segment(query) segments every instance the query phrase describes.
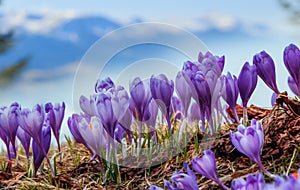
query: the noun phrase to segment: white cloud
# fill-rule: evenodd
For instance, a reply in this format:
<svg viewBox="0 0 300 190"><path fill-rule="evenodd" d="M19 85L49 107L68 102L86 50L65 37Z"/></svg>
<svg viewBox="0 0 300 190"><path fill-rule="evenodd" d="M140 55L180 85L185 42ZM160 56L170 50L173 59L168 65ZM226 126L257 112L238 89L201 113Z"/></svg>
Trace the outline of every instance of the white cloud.
<svg viewBox="0 0 300 190"><path fill-rule="evenodd" d="M72 64L68 64L58 67L59 68L50 69L44 70L46 69L33 69L24 71L24 72L21 77L22 77L23 81L30 82L28 81L43 80L52 80L58 77L63 77L73 75L75 74L78 64L79 63L70 63Z"/></svg>
<svg viewBox="0 0 300 190"><path fill-rule="evenodd" d="M81 16L82 15L77 12L73 11L67 11L69 10L59 12L50 10L48 9L41 9L29 13L25 12L20 12L8 13L4 14L1 21L6 28L10 28L21 27L29 32L40 34L46 34L63 23L71 19ZM28 18L28 15L35 15L40 17L40 19L34 19Z"/></svg>

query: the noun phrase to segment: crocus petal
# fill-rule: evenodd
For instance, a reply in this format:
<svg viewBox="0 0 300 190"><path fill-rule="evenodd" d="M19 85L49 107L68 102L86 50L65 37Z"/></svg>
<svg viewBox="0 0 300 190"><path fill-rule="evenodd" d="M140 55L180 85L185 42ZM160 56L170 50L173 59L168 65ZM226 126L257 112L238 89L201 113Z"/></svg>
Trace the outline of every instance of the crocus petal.
<svg viewBox="0 0 300 190"><path fill-rule="evenodd" d="M252 66L251 67L247 61L242 68L238 78L237 83L242 101L243 105L243 107L247 107L247 104L257 84L257 73L255 65Z"/></svg>
<svg viewBox="0 0 300 190"><path fill-rule="evenodd" d="M26 132L37 142L41 141L41 136L44 119L45 115L43 107L41 105L37 104L37 105L33 107L32 111L31 111L28 109L23 109L22 108L20 117L18 117L19 124L22 129Z"/></svg>
<svg viewBox="0 0 300 190"><path fill-rule="evenodd" d="M210 150L206 150L205 152L204 150L204 154L202 158L197 157L193 159L192 163L192 167L195 171L209 179L214 180L212 181L217 181L218 179L216 172L216 162L214 153Z"/></svg>
<svg viewBox="0 0 300 190"><path fill-rule="evenodd" d="M260 164L260 152L264 142L264 136L261 124L257 121L253 119L251 122L251 126L250 126L246 128L242 125L238 125L238 131L236 132L231 132L230 134L230 138L232 143L238 151L239 151L244 154L257 163Z"/></svg>
<svg viewBox="0 0 300 190"><path fill-rule="evenodd" d="M156 77L152 76L150 80L150 88L153 99L155 99L156 100L159 107L162 111L165 116L169 118L169 114L171 102L171 97L173 96L174 88L174 84L172 80L169 81L165 75L163 74L161 74Z"/></svg>
<svg viewBox="0 0 300 190"><path fill-rule="evenodd" d="M277 87L276 80L275 65L273 60L269 54L264 51L262 51L254 56L253 59L253 63L256 67L257 69L257 73L259 76L265 83L268 87L272 89L275 93L279 93L279 91Z"/></svg>
<svg viewBox="0 0 300 190"><path fill-rule="evenodd" d="M30 146L31 136L27 133L20 127L19 127L17 131L17 136L21 143L25 151L27 160L29 161L30 159L29 150Z"/></svg>
<svg viewBox="0 0 300 190"><path fill-rule="evenodd" d="M189 84L186 80L186 79L183 75L183 71L179 71L176 77L175 84L176 91L182 103L183 109L183 113L185 116L186 118L187 114L187 111L191 101L192 93Z"/></svg>
<svg viewBox="0 0 300 190"><path fill-rule="evenodd" d="M289 87L295 95L300 96L300 85L296 84L295 80L293 78L289 76L288 79L288 83Z"/></svg>
<svg viewBox="0 0 300 190"><path fill-rule="evenodd" d="M102 148L106 149L106 145L104 142L107 140L106 137L104 129L100 119L97 117L93 116L90 120L88 118L82 117L79 118L78 129L80 133L84 140L92 150L94 152L98 155L101 156L100 151L102 145Z"/></svg>
<svg viewBox="0 0 300 190"><path fill-rule="evenodd" d="M291 76L294 80L298 87L300 82L300 51L299 49L296 45L292 44L291 44L285 48L284 53L283 60L284 58L284 63L287 69Z"/></svg>
<svg viewBox="0 0 300 190"><path fill-rule="evenodd" d="M41 142L43 147L40 147L40 146L37 142L33 140L32 143L32 147L33 157L35 172L35 174L43 161L45 157L44 152L43 154L42 148L48 153L50 147L51 137L51 128L49 125L45 125L42 127L42 131L40 139L42 140Z"/></svg>
<svg viewBox="0 0 300 190"><path fill-rule="evenodd" d="M98 79L100 80L97 80L95 87L95 92L98 93L105 91L109 91L109 90L114 88L115 86L113 82L110 77L105 78L107 79L102 80Z"/></svg>

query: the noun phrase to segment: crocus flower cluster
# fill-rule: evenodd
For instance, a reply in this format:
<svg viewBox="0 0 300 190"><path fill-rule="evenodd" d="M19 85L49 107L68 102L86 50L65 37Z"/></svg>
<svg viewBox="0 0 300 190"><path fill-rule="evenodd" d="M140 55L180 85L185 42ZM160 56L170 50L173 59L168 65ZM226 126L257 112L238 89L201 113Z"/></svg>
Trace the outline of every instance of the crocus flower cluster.
<svg viewBox="0 0 300 190"><path fill-rule="evenodd" d="M204 153L203 157L195 157L192 161L192 168L199 174L204 176L209 179L214 181L224 189L229 190L229 188L224 185L218 177L217 175L216 166L216 162L214 152L211 150L205 150ZM173 184L166 180L164 180L164 184L166 188L170 190L179 189L198 190L197 179L195 174L189 167L186 161L184 164L184 168L187 173L187 174L183 173L183 171L176 172L172 175L171 179L174 184ZM153 185L149 188L152 190L157 189L161 189L161 188L154 185Z"/></svg>
<svg viewBox="0 0 300 190"><path fill-rule="evenodd" d="M294 175L286 176L282 176L276 175L274 178L274 183L269 183L265 182L262 173L258 173L256 174L247 174L249 175L245 178L247 179L239 178L232 181L231 186L232 190L244 190L248 189L263 190L289 190L300 189L300 180L296 177ZM300 170L298 170L297 175L299 175L300 174Z"/></svg>
<svg viewBox="0 0 300 190"><path fill-rule="evenodd" d="M50 147L51 137L51 128L53 132L58 143L58 147L60 147L59 142L59 138L61 125L64 115L65 106L63 102L62 105L57 104L54 106L50 103L46 103L46 111L42 105L38 104L34 106L32 110L26 108L22 108L18 103L14 103L9 107L4 107L0 108L0 136L6 145L8 158L10 160L17 156L16 147L16 138L18 137L21 143L24 148L28 162L30 162L29 152L31 139L32 139L32 149L34 168L34 174L35 174L43 161L45 157L46 158L53 174L54 174L54 171L47 156L48 151Z"/></svg>
<svg viewBox="0 0 300 190"><path fill-rule="evenodd" d="M257 121L254 118L251 122L251 126L247 127L247 128L242 125L238 126L238 132L231 132L230 137L231 141L237 150L241 152L250 158L258 164L262 171L271 177L274 177L275 183L265 183L262 173L254 174L249 174L246 179L240 178L233 180L231 184L231 190L244 190L249 189L262 190L277 189L279 190L284 189L296 189L300 188L300 181L297 176L300 174L300 168L296 175L291 175L288 177L283 177L276 175L270 174L263 166L260 159L260 152L264 142L264 136L261 124ZM192 167L196 172L217 183L221 188L229 190L229 188L223 184L221 180L218 178L216 166L216 161L214 153L212 150L205 150L203 157L195 157L192 161ZM195 175L185 163L185 169L187 172L187 174L182 174L182 171L174 173L171 179L175 184L175 186L169 182L165 180L164 182L166 189L198 189ZM153 185L149 189L161 189L158 187ZM186 185L189 184L190 186Z"/></svg>
<svg viewBox="0 0 300 190"><path fill-rule="evenodd" d="M119 86L116 87L110 78L101 81L98 80L95 87L95 93L88 98L82 95L79 102L83 113L79 114L73 114L68 120L68 126L72 135L78 143L81 143L87 147L93 156L92 159L96 157L103 157L102 152L105 152L107 161L110 162L111 154L110 156L111 150L116 151L116 145L123 139L125 131L130 137L130 128L132 120L129 108L129 97L126 91L123 87Z"/></svg>

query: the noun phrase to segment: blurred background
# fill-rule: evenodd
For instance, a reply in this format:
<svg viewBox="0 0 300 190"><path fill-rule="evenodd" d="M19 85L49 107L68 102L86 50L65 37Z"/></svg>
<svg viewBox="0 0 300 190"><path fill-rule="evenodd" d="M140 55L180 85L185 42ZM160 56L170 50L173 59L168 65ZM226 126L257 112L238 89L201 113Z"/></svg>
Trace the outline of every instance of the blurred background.
<svg viewBox="0 0 300 190"><path fill-rule="evenodd" d="M225 55L225 63L224 74L229 71L237 76L245 61L252 63L253 55L263 50L267 51L273 58L276 64L277 80L280 91L287 91L292 95L287 85L287 72L284 67L283 60L283 49L292 42L300 47L300 0L267 0L261 1L257 0L242 2L236 0L220 1L215 0L209 1L201 1L195 0L174 2L170 0L161 1L155 0L149 2L139 0L121 1L90 0L80 1L58 0L45 1L33 0L22 1L16 0L2 0L0 6L0 106L8 105L16 100L24 107L32 107L35 103L58 102L65 101L67 105L66 118L72 114L72 90L74 75L79 62L88 49L100 38L109 32L130 24L145 22L160 22L174 25L182 28L194 34L204 42L210 51L219 56ZM258 86L249 102L262 107L270 107L271 91L259 80ZM115 75L113 66L108 66L106 75ZM177 64L182 65L185 60L178 60ZM147 54L148 49L144 49L140 54ZM95 84L86 84L89 88L93 88ZM122 59L117 59L120 64ZM68 129L63 126L63 131Z"/></svg>

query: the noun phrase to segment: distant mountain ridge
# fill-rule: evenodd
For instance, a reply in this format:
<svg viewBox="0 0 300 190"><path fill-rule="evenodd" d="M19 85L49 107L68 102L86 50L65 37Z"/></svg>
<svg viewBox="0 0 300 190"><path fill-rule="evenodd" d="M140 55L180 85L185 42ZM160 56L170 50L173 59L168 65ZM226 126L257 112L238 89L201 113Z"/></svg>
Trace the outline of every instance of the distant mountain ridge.
<svg viewBox="0 0 300 190"><path fill-rule="evenodd" d="M0 56L0 70L4 69L16 61L21 57L30 57L30 61L25 69L45 69L56 68L65 64L79 61L90 46L103 35L122 26L120 23L100 16L91 16L87 17L79 17L63 23L46 34L40 34L28 32L21 26L15 29L16 33L15 38L16 39L14 47L4 54ZM227 38L225 39L249 36L239 24L233 28L227 31L223 31L213 28L206 31L191 31L202 40L218 40L218 38ZM44 19L41 15L27 15L27 19L36 20Z"/></svg>

